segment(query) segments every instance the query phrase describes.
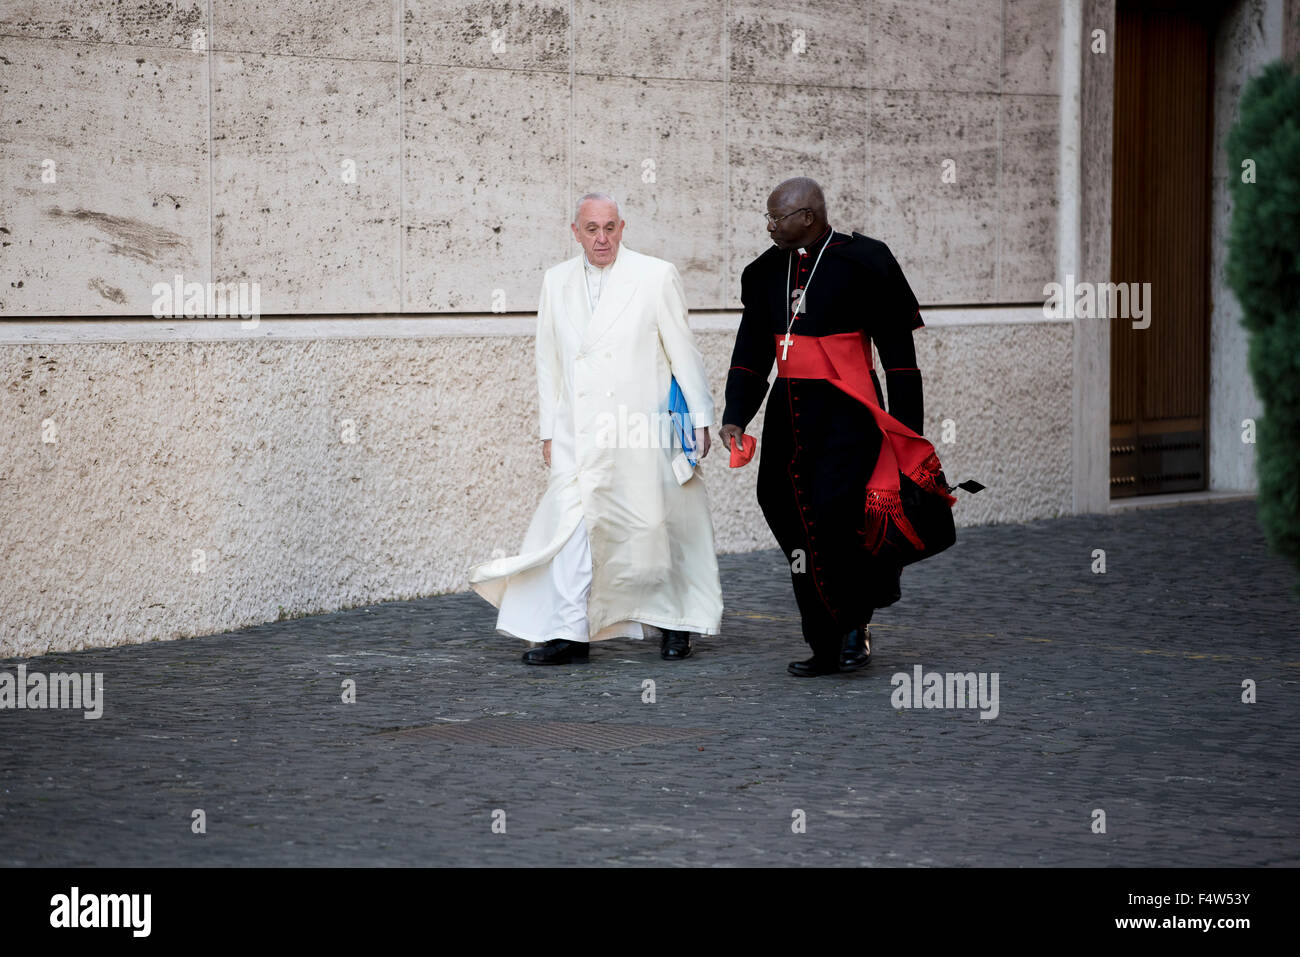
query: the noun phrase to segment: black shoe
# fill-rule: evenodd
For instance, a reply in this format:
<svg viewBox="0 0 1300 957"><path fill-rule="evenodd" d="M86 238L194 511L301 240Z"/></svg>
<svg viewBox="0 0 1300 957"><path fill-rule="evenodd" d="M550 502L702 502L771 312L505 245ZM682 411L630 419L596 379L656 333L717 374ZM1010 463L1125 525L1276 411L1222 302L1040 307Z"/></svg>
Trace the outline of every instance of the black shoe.
<svg viewBox="0 0 1300 957"><path fill-rule="evenodd" d="M820 657L816 653L812 658L802 661L791 662L788 666L789 674L800 677L813 677L839 673L840 669L839 663L836 657Z"/></svg>
<svg viewBox="0 0 1300 957"><path fill-rule="evenodd" d="M839 670L847 672L855 671L868 665L871 660L871 636L868 627L864 625L850 631L844 638L840 655Z"/></svg>
<svg viewBox="0 0 1300 957"><path fill-rule="evenodd" d="M684 659L690 656L693 650L693 636L689 632L664 629L661 644L661 657L666 660L677 660Z"/></svg>
<svg viewBox="0 0 1300 957"><path fill-rule="evenodd" d="M828 641L820 638L816 642L809 642L813 652L813 657L804 661L790 663L787 668L790 674L800 677L812 677L838 673L840 652L842 641L839 637Z"/></svg>
<svg viewBox="0 0 1300 957"><path fill-rule="evenodd" d="M571 641L563 639L553 639L536 648L523 652L522 659L524 663L532 665L562 665L577 661L587 661L589 656L589 643Z"/></svg>

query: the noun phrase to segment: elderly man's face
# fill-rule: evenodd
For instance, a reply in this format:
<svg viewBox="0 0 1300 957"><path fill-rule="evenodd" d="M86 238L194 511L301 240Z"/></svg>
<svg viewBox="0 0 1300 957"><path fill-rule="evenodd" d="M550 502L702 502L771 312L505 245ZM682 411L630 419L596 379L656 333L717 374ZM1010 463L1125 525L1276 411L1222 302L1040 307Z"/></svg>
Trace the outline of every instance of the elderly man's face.
<svg viewBox="0 0 1300 957"><path fill-rule="evenodd" d="M616 207L611 203L605 201L589 200L580 206L577 222L571 224L575 237L582 246L589 262L598 267L604 267L615 261L625 222L619 219Z"/></svg>
<svg viewBox="0 0 1300 957"><path fill-rule="evenodd" d="M769 197L767 203L767 230L772 241L779 249L786 250L800 246L800 239L807 233L812 221L812 211L798 202L800 197L792 197L775 190Z"/></svg>

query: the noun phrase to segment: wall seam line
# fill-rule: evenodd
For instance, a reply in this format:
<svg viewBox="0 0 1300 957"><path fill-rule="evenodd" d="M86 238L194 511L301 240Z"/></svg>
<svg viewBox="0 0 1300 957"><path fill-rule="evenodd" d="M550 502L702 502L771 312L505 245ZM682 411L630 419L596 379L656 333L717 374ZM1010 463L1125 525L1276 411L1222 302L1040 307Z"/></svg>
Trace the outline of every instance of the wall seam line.
<svg viewBox="0 0 1300 957"><path fill-rule="evenodd" d="M723 269L719 294L719 301L725 306L728 302L729 277L731 273L731 251L730 214L731 202L730 179L729 128L729 112L730 104L729 91L730 83L729 48L730 0L724 0L723 9L722 38L722 87L723 109L722 123L723 205L722 211L723 215Z"/></svg>
<svg viewBox="0 0 1300 957"><path fill-rule="evenodd" d="M397 40L398 118L399 208L397 244L397 261L399 298L397 307L399 312L405 312L407 307L405 291L404 249L405 241L405 210L406 206L405 181L404 65L405 59L404 34L405 0L399 0Z"/></svg>
<svg viewBox="0 0 1300 957"><path fill-rule="evenodd" d="M995 298L1000 298L1002 278L1002 224L1004 204L1002 191L1003 187L1003 172L1004 152L1002 118L1004 108L1003 93L1005 65L1006 11L1008 0L1003 0L1001 7L1001 24L999 42L998 81L998 98L995 110L995 135L997 154L995 173L995 206L994 210L995 228Z"/></svg>
<svg viewBox="0 0 1300 957"><path fill-rule="evenodd" d="M208 36L206 45L207 77L207 150L208 185L209 200L207 213L208 223L208 247L207 280L212 283L217 281L215 269L215 217L214 213L215 191L215 172L213 138L213 92L215 63L213 58L214 32L214 17L212 0L208 0L207 5Z"/></svg>
<svg viewBox="0 0 1300 957"><path fill-rule="evenodd" d="M576 50L575 0L568 0L569 32L568 125L568 193L565 216L576 200L574 152L575 98Z"/></svg>

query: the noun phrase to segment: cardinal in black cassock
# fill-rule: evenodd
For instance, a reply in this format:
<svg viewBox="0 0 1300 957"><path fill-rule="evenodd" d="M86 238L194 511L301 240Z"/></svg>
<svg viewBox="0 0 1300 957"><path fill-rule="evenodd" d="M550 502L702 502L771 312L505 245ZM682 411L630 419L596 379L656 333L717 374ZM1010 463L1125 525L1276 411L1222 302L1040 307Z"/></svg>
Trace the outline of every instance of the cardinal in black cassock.
<svg viewBox="0 0 1300 957"><path fill-rule="evenodd" d="M899 502L899 474L952 504L934 449L923 437L922 383L911 332L923 325L917 301L887 245L857 233L845 234L829 227L822 190L810 179L798 178L781 183L768 199L768 230L774 245L747 266L741 277L743 312L727 378L721 436L729 449L737 444L768 393L768 376L775 361L779 370L769 398L762 436L757 493L762 512L789 562L804 638L814 651L811 660L790 663L791 674L813 676L862 668L871 658L868 624L875 609L898 601L901 564L889 548L880 548L889 525L917 543ZM871 357L870 341L879 352L888 387L888 413Z"/></svg>

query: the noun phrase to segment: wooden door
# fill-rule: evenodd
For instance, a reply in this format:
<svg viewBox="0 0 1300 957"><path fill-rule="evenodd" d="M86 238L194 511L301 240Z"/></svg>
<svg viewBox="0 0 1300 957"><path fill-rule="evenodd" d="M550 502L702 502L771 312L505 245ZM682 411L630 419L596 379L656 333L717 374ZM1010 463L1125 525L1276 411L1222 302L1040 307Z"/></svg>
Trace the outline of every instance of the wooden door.
<svg viewBox="0 0 1300 957"><path fill-rule="evenodd" d="M1133 328L1133 319L1111 318L1111 496L1116 497L1206 488L1208 360L1209 248L1212 31L1207 14L1176 4L1120 1L1116 20L1112 254L1111 280L1151 289L1143 328Z"/></svg>

